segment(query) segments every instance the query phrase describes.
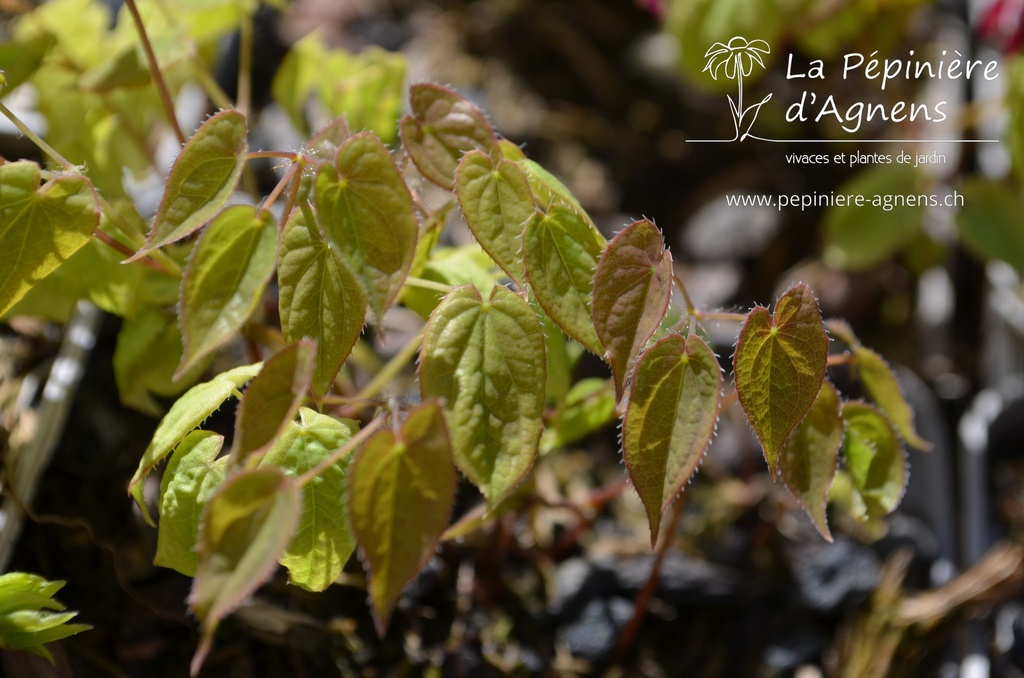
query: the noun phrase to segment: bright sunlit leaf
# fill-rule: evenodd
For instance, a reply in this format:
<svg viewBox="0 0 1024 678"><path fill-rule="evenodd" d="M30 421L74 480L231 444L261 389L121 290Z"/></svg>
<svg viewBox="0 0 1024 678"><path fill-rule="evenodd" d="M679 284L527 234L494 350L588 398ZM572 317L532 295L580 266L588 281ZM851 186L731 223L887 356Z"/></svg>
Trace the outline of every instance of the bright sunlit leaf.
<svg viewBox="0 0 1024 678"><path fill-rule="evenodd" d="M450 432L455 461L472 482L478 486L493 507L513 490L532 465L538 450L546 388L544 336L536 312L520 297L503 286L494 286L487 301L483 300L475 287L468 285L453 289L432 313L426 330L420 355L419 376L423 398L442 398Z"/></svg>
<svg viewBox="0 0 1024 678"><path fill-rule="evenodd" d="M720 407L722 376L717 357L704 341L694 334L685 339L677 334L671 334L651 346L636 363L630 400L624 419L622 434L623 455L630 478L646 508L651 532L652 549L657 539L662 515L694 473L714 434Z"/></svg>
<svg viewBox="0 0 1024 678"><path fill-rule="evenodd" d="M800 284L787 291L778 301L773 315L764 307L754 307L741 328L734 356L734 376L739 400L761 444L773 479L777 476L778 457L784 443L809 410L819 391L824 378L828 349L828 340L815 298L807 285Z"/></svg>
<svg viewBox="0 0 1024 678"><path fill-rule="evenodd" d="M448 433L442 411L436 403L427 403L412 410L406 420L397 431L383 430L376 433L364 444L351 468L349 490L352 525L370 573L369 589L377 632L381 637L385 634L392 609L402 590L426 564L449 521L457 480Z"/></svg>

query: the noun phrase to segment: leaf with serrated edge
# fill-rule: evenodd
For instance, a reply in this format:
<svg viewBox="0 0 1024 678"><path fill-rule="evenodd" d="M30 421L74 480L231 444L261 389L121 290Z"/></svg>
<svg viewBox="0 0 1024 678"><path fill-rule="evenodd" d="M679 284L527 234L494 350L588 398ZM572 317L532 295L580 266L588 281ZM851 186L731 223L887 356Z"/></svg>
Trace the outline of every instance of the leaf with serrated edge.
<svg viewBox="0 0 1024 678"><path fill-rule="evenodd" d="M672 292L673 274L671 255L665 248L663 235L651 221L643 220L629 225L611 240L598 262L594 276L593 302L593 321L598 336L605 350L615 380L617 397L621 399L624 393L625 379L635 359L659 326L667 311Z"/></svg>
<svg viewBox="0 0 1024 678"><path fill-rule="evenodd" d="M852 352L852 361L857 375L862 382L871 398L887 415L903 439L912 447L922 450L931 450L931 444L923 439L916 433L914 425L914 414L904 395L901 385L887 362L878 354L872 350L861 345L856 345Z"/></svg>
<svg viewBox="0 0 1024 678"><path fill-rule="evenodd" d="M202 234L190 256L182 283L178 312L184 347L182 359L175 377L188 372L192 366L233 339L256 309L273 274L277 251L278 230L273 215L268 211L244 205L236 205L226 209L216 216Z"/></svg>
<svg viewBox="0 0 1024 678"><path fill-rule="evenodd" d="M436 403L428 403L413 409L398 431L380 431L367 440L352 465L349 481L350 512L356 537L370 570L369 590L378 635L384 636L392 609L402 590L425 565L434 553L435 547L450 518L457 480L452 461L451 445L441 409Z"/></svg>
<svg viewBox="0 0 1024 678"><path fill-rule="evenodd" d="M312 384L312 389L317 398L322 398L329 390L362 331L367 309L367 297L355 277L321 236L312 209L307 206L295 210L286 225L282 236L278 268L279 308L283 336L287 342L294 342L305 337L317 340L318 350Z"/></svg>
<svg viewBox="0 0 1024 678"><path fill-rule="evenodd" d="M779 463L783 480L805 510L817 529L826 540L833 541L828 525L826 511L827 497L836 472L839 448L843 439L843 424L840 414L840 396L830 382L825 381L805 418L794 430L781 451Z"/></svg>
<svg viewBox="0 0 1024 678"><path fill-rule="evenodd" d="M881 517L893 511L901 500L905 490L907 478L907 466L902 447L890 421L873 406L862 402L848 402L842 408L845 432L843 451L850 474L854 491L854 510L858 518L865 519Z"/></svg>
<svg viewBox="0 0 1024 678"><path fill-rule="evenodd" d="M213 115L204 122L187 142L173 164L156 215L145 244L130 260L138 259L153 250L187 236L205 224L228 202L241 175L247 148L246 139L247 130L245 117L240 111L224 110Z"/></svg>
<svg viewBox="0 0 1024 678"><path fill-rule="evenodd" d="M230 454L233 464L243 465L249 457L258 457L274 443L294 417L305 397L309 388L315 361L316 343L304 340L283 349L267 360L259 374L255 377L241 400L236 417L234 442Z"/></svg>
<svg viewBox="0 0 1024 678"><path fill-rule="evenodd" d="M351 136L339 149L335 165L326 164L319 170L316 180L316 206L327 240L366 290L379 325L384 312L396 297L411 267L418 234L418 228L410 193L387 148L371 132Z"/></svg>
<svg viewBox="0 0 1024 678"><path fill-rule="evenodd" d="M807 285L799 284L788 291L777 302L773 317L765 307L754 307L741 328L734 355L734 376L739 400L761 444L773 479L777 474L778 456L785 441L810 408L824 380L828 348L828 341L815 298Z"/></svg>
<svg viewBox="0 0 1024 678"><path fill-rule="evenodd" d="M468 226L482 247L521 289L525 282L522 258L522 234L526 222L534 212L533 196L525 176L515 163L502 159L495 164L489 155L477 150L465 154L459 163L456 178L456 193Z"/></svg>
<svg viewBox="0 0 1024 678"><path fill-rule="evenodd" d="M403 145L419 171L429 180L448 190L453 189L455 169L462 154L475 149L482 149L488 152L497 150L497 140L495 134L483 113L473 104L449 89L430 83L417 83L410 88L410 100L412 115L404 116L400 123L400 131Z"/></svg>
<svg viewBox="0 0 1024 678"><path fill-rule="evenodd" d="M187 576L195 576L197 562L195 547L198 540L200 519L210 497L224 481L227 457L217 458L223 444L223 436L210 432L197 430L188 434L176 448L166 468L161 483L159 507L160 522L154 565L174 569Z"/></svg>
<svg viewBox="0 0 1024 678"><path fill-rule="evenodd" d="M595 329L591 307L594 272L602 250L593 235L593 229L571 208L558 203L547 214L537 213L527 222L523 236L525 269L531 288L544 311L563 331L597 356L603 352Z"/></svg>
<svg viewBox="0 0 1024 678"><path fill-rule="evenodd" d="M187 434L198 426L238 389L248 383L262 369L262 362L251 365L238 367L218 375L211 380L194 386L177 400L159 424L139 463L138 467L129 484L129 492L136 502L148 524L155 525L150 516L143 497L143 481L156 465L170 453Z"/></svg>
<svg viewBox="0 0 1024 678"><path fill-rule="evenodd" d="M219 622L238 607L270 577L293 536L301 510L301 495L297 484L274 467L240 471L229 477L222 486L209 500L202 520L197 548L198 563L189 600L189 608L200 622L202 630L200 642L191 664L191 675L197 675L211 647Z"/></svg>
<svg viewBox="0 0 1024 678"><path fill-rule="evenodd" d="M289 570L289 582L311 591L322 591L332 584L355 549L356 541L350 525L347 496L347 476L352 456L347 456L321 473L302 488L303 507L296 534L279 562ZM290 476L300 476L315 467L353 435L353 425L302 407L299 423L292 422L260 463L261 466L275 466Z"/></svg>
<svg viewBox="0 0 1024 678"><path fill-rule="evenodd" d="M493 287L488 301L484 301L475 287L467 285L456 288L446 296L432 314L425 332L419 363L420 388L424 398L443 398L452 441L454 460L472 482L480 488L490 505L495 506L514 488L531 467L536 456L542 428L546 379L544 336L536 313L521 297L502 286Z"/></svg>
<svg viewBox="0 0 1024 678"><path fill-rule="evenodd" d="M90 182L82 176L60 175L40 187L40 167L32 162L20 161L0 165L0 247L5 263L0 269L0 315L4 314L36 284L87 243L99 224L100 214L96 195Z"/></svg>
<svg viewBox="0 0 1024 678"><path fill-rule="evenodd" d="M631 480L645 506L649 520L652 548L656 542L662 515L694 473L714 434L719 412L722 380L720 367L713 352L699 336L692 335L685 339L677 334L671 334L651 346L637 362L633 374L632 392L623 423L622 436L623 456Z"/></svg>

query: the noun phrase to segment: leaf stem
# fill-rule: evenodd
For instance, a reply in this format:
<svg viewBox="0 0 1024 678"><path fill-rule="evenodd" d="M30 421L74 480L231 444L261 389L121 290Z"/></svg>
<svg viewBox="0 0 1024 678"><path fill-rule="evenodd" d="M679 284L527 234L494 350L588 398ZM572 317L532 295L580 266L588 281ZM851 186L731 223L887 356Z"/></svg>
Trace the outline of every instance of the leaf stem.
<svg viewBox="0 0 1024 678"><path fill-rule="evenodd" d="M181 265L160 250L153 250L147 254L147 259L154 261L159 265L161 272L181 279L183 273ZM104 197L97 192L97 198L102 212L109 219L117 223L124 235L130 237L133 229L126 221ZM141 247L143 243L136 243L136 247ZM129 252L130 257L136 252Z"/></svg>
<svg viewBox="0 0 1024 678"><path fill-rule="evenodd" d="M850 364L852 360L852 355L848 351L841 354L829 355L827 359L827 366L831 367Z"/></svg>
<svg viewBox="0 0 1024 678"><path fill-rule="evenodd" d="M285 173L272 191L267 197L263 205L263 209L268 209L272 206L286 186L294 179L301 166L299 162L294 162Z"/></svg>
<svg viewBox="0 0 1024 678"><path fill-rule="evenodd" d="M699 320L704 321L710 320L713 321L739 322L741 323L746 321L748 315L743 313L725 312L708 312L700 311L695 314Z"/></svg>
<svg viewBox="0 0 1024 678"><path fill-rule="evenodd" d="M180 144L184 145L187 140L178 122L174 107L174 103L158 62L137 7L134 0L124 0L127 6L134 22L146 55L152 77L156 86L168 120Z"/></svg>
<svg viewBox="0 0 1024 678"><path fill-rule="evenodd" d="M253 14L247 11L240 25L239 66L237 88L237 109L247 117L251 103L253 44Z"/></svg>
<svg viewBox="0 0 1024 678"><path fill-rule="evenodd" d="M110 234L97 227L93 234L98 240L126 257L130 257L135 254L135 250L117 240ZM139 260L139 263L161 273L169 275L173 275L161 265L152 259L146 257Z"/></svg>
<svg viewBox="0 0 1024 678"><path fill-rule="evenodd" d="M644 586L635 599L633 616L622 632L614 652L615 661L620 662L631 647L646 615L648 603L655 591L660 574L660 570L669 547L673 541L673 537L685 503L683 497L679 496L673 504L673 512L669 523L663 534L663 539L659 547L652 565L651 572Z"/></svg>
<svg viewBox="0 0 1024 678"><path fill-rule="evenodd" d="M286 151L254 151L246 153L245 160L247 161L259 158L280 158L295 162L300 158L300 154Z"/></svg>
<svg viewBox="0 0 1024 678"><path fill-rule="evenodd" d="M384 417L377 417L364 427L341 446L309 471L297 477L295 481L302 488L312 481L329 468L347 456L374 433L384 422Z"/></svg>
<svg viewBox="0 0 1024 678"><path fill-rule="evenodd" d="M54 149L32 130L11 111L4 104L0 103L0 112L12 122L18 130L41 150L63 168L69 172L78 173L78 168Z"/></svg>
<svg viewBox="0 0 1024 678"><path fill-rule="evenodd" d="M686 307L687 313L692 316L697 315L697 311L688 292L679 276L673 273L673 282L683 297Z"/></svg>
<svg viewBox="0 0 1024 678"><path fill-rule="evenodd" d="M412 286L437 291L446 294L454 289L454 286L413 276L408 276L406 279L406 283Z"/></svg>
<svg viewBox="0 0 1024 678"><path fill-rule="evenodd" d="M231 109L233 104L228 96L216 81L207 71L207 66L201 63L198 59L194 58L192 71L198 83L212 103L221 109Z"/></svg>
<svg viewBox="0 0 1024 678"><path fill-rule="evenodd" d="M417 334L397 353L391 359L355 397L358 400L368 400L374 397L394 379L397 375L415 356L423 339L422 334Z"/></svg>

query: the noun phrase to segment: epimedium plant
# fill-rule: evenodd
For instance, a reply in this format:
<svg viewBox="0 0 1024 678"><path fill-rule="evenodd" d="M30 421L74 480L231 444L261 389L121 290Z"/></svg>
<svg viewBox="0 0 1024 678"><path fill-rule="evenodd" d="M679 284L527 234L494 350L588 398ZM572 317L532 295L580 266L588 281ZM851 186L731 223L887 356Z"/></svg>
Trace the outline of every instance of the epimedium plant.
<svg viewBox="0 0 1024 678"><path fill-rule="evenodd" d="M10 263L0 285L0 315L30 312L58 296L87 297L125 318L113 362L124 400L143 410L158 411L156 396L177 396L146 448L128 489L148 523L157 524L145 495L147 477L165 463L156 501L159 531L155 563L195 578L188 604L203 628L191 672L199 672L220 623L283 564L293 584L315 592L331 586L357 548L368 571L368 590L377 629L383 636L399 594L429 560L439 541L475 528L509 510L537 460L621 418L622 453L630 479L646 509L653 548L665 514L695 472L713 438L722 409L737 401L763 449L769 472L789 488L825 539L831 540L825 507L837 472L848 478L851 512L863 521L879 518L896 508L908 478L903 444L925 449L891 368L841 321L823 322L812 289L799 283L767 307L740 314L699 310L692 304L658 227L649 220L633 221L608 241L567 187L494 130L482 110L452 90L429 82L410 86L408 114L398 120L398 140L380 121L381 93L394 85L394 61L375 53L370 64L308 38L296 44L274 82L274 95L301 128L310 95L338 115L296 151L250 151L247 104L214 112L185 140L164 182L159 205L151 219L140 214L110 158L92 148L83 158L109 163L98 176L67 159L0 106L56 163L48 170L26 160L0 165L0 247ZM160 113L177 125L170 99L140 88L154 83L159 94L193 76L212 87L193 60L160 63L147 37L146 23L131 0L125 4L145 49L129 43L112 58L51 53L62 43L44 40L34 70L18 76L43 83L59 79L61 69L107 73L104 93L88 92L117 113L117 96L140 103L139 131L158 128ZM358 393L345 375L396 304L422 315L424 328ZM269 194L248 200L240 187L252 161L269 156L281 162L280 180ZM704 326L711 321L739 323L729 384ZM450 525L460 473L481 491L486 505L467 522ZM827 378L829 367L849 365L871 400L846 400ZM570 366L586 350L607 362L610 378L573 383ZM378 393L415 357L419 394L381 399ZM231 442L203 423L232 398L239 400ZM352 74L374 105L363 109L351 92L332 98L329 81L340 73ZM225 350L242 335L258 360L223 368ZM441 246L442 231L461 224L472 233L475 245ZM34 15L23 41L47 36L48 15ZM429 189L450 197L433 208L422 197ZM102 272L83 281L77 271L92 264ZM830 334L847 348L830 354ZM240 4L243 30L253 8Z"/></svg>

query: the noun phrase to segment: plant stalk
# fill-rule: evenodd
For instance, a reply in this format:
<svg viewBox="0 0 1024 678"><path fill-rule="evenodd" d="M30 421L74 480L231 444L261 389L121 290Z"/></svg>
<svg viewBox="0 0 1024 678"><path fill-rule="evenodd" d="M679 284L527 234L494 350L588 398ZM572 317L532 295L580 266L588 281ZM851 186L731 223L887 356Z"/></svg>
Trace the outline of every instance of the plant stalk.
<svg viewBox="0 0 1024 678"><path fill-rule="evenodd" d="M137 7L135 0L124 0L134 22L149 64L150 71L169 122L180 144L185 145L186 138L178 122L175 111L173 99L171 95L159 66L157 59Z"/></svg>

